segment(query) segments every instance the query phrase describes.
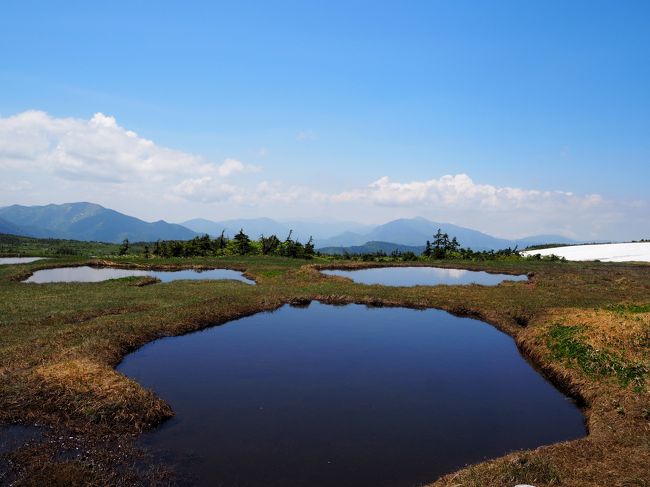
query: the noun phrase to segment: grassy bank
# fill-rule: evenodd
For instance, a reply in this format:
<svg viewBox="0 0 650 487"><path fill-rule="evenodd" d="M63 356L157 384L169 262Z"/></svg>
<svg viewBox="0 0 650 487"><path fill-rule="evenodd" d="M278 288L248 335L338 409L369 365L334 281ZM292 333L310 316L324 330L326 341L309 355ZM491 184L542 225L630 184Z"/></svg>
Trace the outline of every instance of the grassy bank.
<svg viewBox="0 0 650 487"><path fill-rule="evenodd" d="M531 282L507 283L495 287L453 286L398 288L359 285L343 278L322 276L317 266L360 266L365 264L323 259L308 261L275 257L238 257L177 259L142 259L125 257L116 261L123 266L211 266L238 269L257 281L257 287L235 282L182 281L141 286L143 280L131 278L100 283L23 284L17 281L36 269L69 264L107 263L74 256L20 266L0 266L0 422L38 423L48 427L46 441L30 444L9 456L11 475L24 485L55 485L128 485L140 480L166 482L167 472L150 466L132 444L135 436L174 414L164 400L113 370L125 354L158 337L180 334L293 302L298 303L316 299L326 302L437 308L484 319L514 337L523 353L551 380L584 403L590 435L584 439L522 452L471 467L439 479L434 485L451 486L513 485L517 483L577 486L650 486L650 396L648 392L650 363L650 265L529 261L444 262L440 265L510 273L533 273Z"/></svg>

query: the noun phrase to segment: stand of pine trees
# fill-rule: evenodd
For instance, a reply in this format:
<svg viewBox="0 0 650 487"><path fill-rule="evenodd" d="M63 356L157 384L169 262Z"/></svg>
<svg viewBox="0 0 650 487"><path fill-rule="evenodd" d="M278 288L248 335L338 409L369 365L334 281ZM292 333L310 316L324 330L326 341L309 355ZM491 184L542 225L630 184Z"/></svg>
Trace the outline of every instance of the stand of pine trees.
<svg viewBox="0 0 650 487"><path fill-rule="evenodd" d="M252 240L242 229L232 238L225 237L225 232L213 240L209 235L198 236L188 241L168 240L170 241L160 240L155 243L151 253L156 256L163 257L186 257L232 255L276 255L294 258L311 259L315 254L313 240L311 236L308 242L304 244L292 238L292 231L283 242L275 234L268 237L263 235L257 240Z"/></svg>
<svg viewBox="0 0 650 487"><path fill-rule="evenodd" d="M235 255L272 255L303 259L311 259L316 255L312 237L304 244L292 238L293 233L291 230L285 240L280 240L276 235L262 236L257 240L253 240L241 229L233 238L226 237L224 232L218 237L213 239L208 235L198 236L189 241L161 240L154 243L152 250L147 245L145 253L148 258L149 253L155 256L167 258L172 257L189 257ZM542 257L538 255L523 258L516 247L497 250L477 251L467 248L462 248L456 237L452 237L438 229L431 241L427 241L423 253L419 256L410 251L404 252L396 250L389 255L381 251L367 254L351 254L347 252L336 257L341 259L383 262L401 262L431 260L470 260L474 261L536 259L565 261L565 259L554 256ZM129 245L126 239L120 250L121 255L128 253Z"/></svg>

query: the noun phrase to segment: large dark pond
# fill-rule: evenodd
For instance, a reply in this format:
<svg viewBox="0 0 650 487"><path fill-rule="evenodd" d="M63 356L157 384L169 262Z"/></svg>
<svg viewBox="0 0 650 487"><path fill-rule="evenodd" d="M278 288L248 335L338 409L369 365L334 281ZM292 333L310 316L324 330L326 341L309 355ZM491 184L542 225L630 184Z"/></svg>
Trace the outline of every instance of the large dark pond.
<svg viewBox="0 0 650 487"><path fill-rule="evenodd" d="M527 280L527 275L494 274L481 271L473 271L462 269L454 269L431 267L381 267L355 270L322 270L323 274L346 277L351 279L355 282L369 285L376 284L395 286L437 285L441 284L454 285L480 284L485 285L496 285L506 280L515 281Z"/></svg>
<svg viewBox="0 0 650 487"><path fill-rule="evenodd" d="M5 257L0 259L0 265L7 265L24 264L33 262L44 259L41 257Z"/></svg>
<svg viewBox="0 0 650 487"><path fill-rule="evenodd" d="M23 282L32 283L77 282L96 282L133 276L149 276L158 278L163 282L169 282L177 280L236 280L250 284L255 284L255 282L246 278L241 272L224 269L196 270L192 269L175 271L164 271L105 268L98 268L87 266L79 267L66 267L40 270L35 272Z"/></svg>
<svg viewBox="0 0 650 487"><path fill-rule="evenodd" d="M529 448L584 436L585 429L579 409L532 368L519 354L513 340L486 323L436 310L419 311L401 308L368 308L358 305L336 306L313 303L305 309L286 306L273 313L262 313L192 334L158 340L127 356L117 369L153 390L170 403L177 415L143 438L143 443L157 452L164 461L177 463L177 470L195 486L410 486L425 482L470 463L501 455L514 449Z"/></svg>

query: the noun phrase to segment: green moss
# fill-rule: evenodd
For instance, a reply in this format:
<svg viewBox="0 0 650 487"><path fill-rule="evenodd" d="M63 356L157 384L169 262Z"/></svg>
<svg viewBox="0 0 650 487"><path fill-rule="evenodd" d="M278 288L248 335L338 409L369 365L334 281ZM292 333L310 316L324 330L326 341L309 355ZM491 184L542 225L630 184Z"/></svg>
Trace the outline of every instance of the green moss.
<svg viewBox="0 0 650 487"><path fill-rule="evenodd" d="M622 314L627 313L637 314L638 313L650 313L650 304L646 305L621 304L620 304L613 305L609 305L604 308L607 310Z"/></svg>
<svg viewBox="0 0 650 487"><path fill-rule="evenodd" d="M579 367L586 375L600 377L614 377L622 387L627 387L630 383L634 384L635 389L642 389L645 383L645 378L648 373L647 367L639 363L631 363L626 361L618 355L608 350L598 350L581 340L585 326L566 326L557 323L550 328L547 344L554 358Z"/></svg>

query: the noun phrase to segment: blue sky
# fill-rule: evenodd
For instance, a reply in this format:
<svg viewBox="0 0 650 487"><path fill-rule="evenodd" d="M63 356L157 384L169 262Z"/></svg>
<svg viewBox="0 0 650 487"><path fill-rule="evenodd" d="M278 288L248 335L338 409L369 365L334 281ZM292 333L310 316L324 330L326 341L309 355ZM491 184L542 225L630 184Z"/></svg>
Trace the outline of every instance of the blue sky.
<svg viewBox="0 0 650 487"><path fill-rule="evenodd" d="M5 1L0 39L0 115L4 121L5 139L0 133L0 162L5 178L0 204L60 202L75 198L95 201L144 218L179 220L197 215L212 218L241 216L328 217L377 222L400 216L421 216L473 226L505 236L551 232L584 237L648 237L647 199L650 164L650 3L641 1L453 2L60 2ZM164 196L145 184L151 173L139 171L117 181L107 181L105 171L79 169L92 155L94 136L79 128L59 129L66 120L89 121L98 112L115 119L116 126L162 147L200 158L159 183ZM19 134L30 130L46 136L48 146L59 147L58 156L47 150L25 156L19 148L6 149ZM447 198L448 183L415 184L448 176L467 175L471 182L466 206L456 204L467 181L453 184L454 199ZM45 112L49 121L14 119L30 109ZM128 143L114 157L125 157L121 170L134 163ZM385 177L396 185L368 190L371 183ZM491 194L505 195L494 209L484 199ZM240 163L234 170L220 170L228 159ZM86 133L73 141L65 139L72 129ZM59 194L52 191L52 177L62 180ZM267 195L251 203L242 195ZM524 192L524 203L506 188ZM149 163L161 155L146 153Z"/></svg>

